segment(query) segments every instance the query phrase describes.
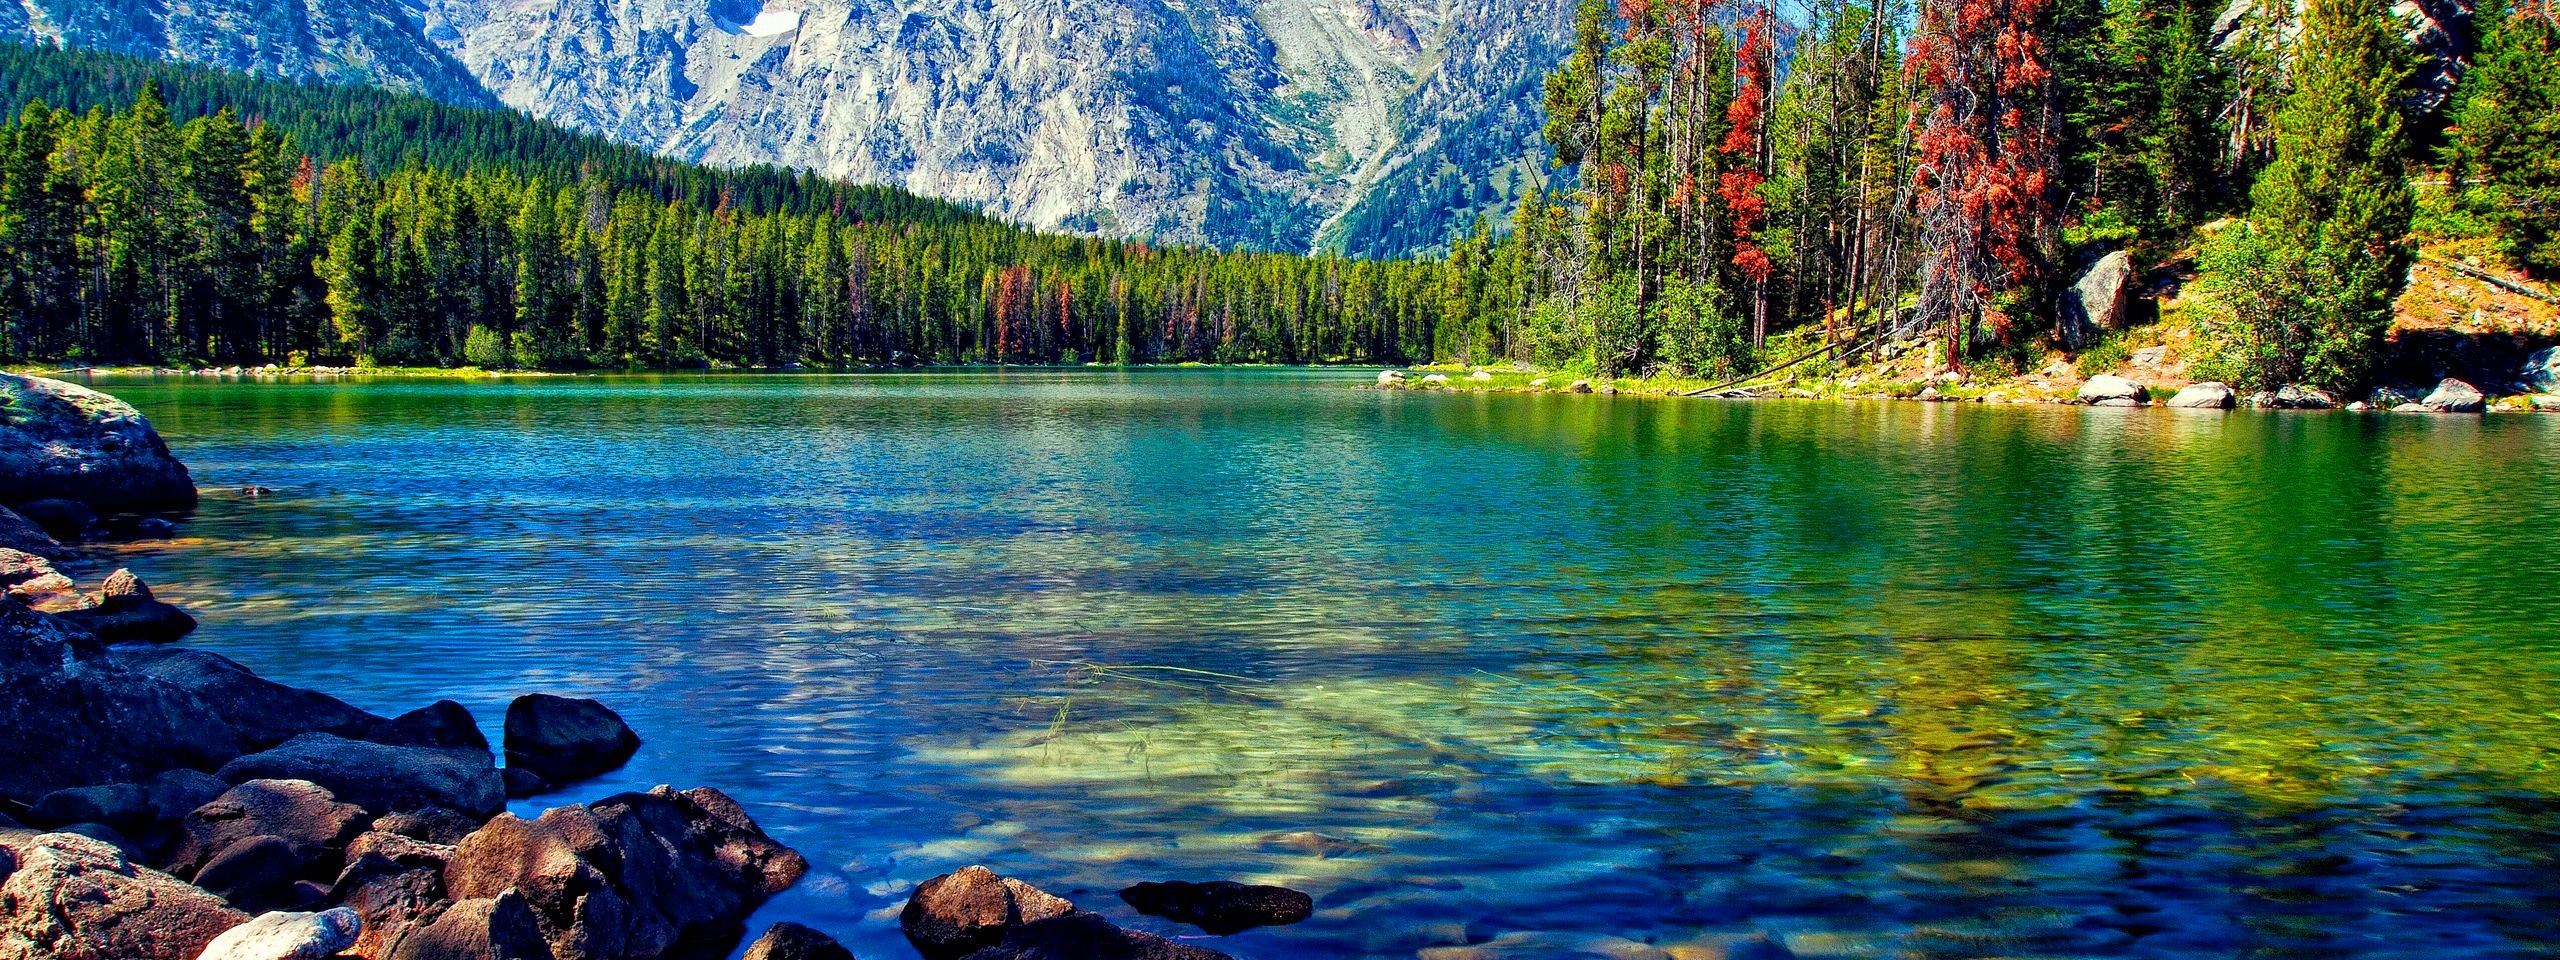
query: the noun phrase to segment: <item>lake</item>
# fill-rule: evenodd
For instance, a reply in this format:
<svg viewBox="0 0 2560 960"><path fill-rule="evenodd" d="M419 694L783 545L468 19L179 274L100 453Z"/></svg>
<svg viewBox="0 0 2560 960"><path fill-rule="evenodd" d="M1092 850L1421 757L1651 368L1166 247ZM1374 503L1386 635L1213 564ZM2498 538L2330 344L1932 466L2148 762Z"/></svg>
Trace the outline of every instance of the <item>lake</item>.
<svg viewBox="0 0 2560 960"><path fill-rule="evenodd" d="M1372 371L1030 370L827 376L681 376L253 383L102 378L94 382L145 410L209 494L179 540L130 546L75 571L86 582L121 562L204 621L189 643L386 714L453 697L496 737L506 702L526 691L597 697L619 710L647 741L626 769L512 806L521 813L660 783L718 786L815 867L751 923L792 918L833 933L864 958L910 957L893 919L913 882L981 861L1143 930L1197 933L1130 912L1113 893L1136 880L1225 878L1292 885L1318 900L1310 922L1194 941L1247 959L1376 957L1824 957L2496 957L2560 955L2560 419L1391 392L1360 389Z"/></svg>

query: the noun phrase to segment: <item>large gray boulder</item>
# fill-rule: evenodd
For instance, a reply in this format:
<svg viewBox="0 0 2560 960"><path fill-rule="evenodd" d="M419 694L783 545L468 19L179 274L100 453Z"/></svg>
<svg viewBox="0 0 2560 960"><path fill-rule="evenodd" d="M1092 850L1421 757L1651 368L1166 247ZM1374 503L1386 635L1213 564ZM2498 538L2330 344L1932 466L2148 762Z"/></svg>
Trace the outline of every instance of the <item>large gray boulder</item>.
<svg viewBox="0 0 2560 960"><path fill-rule="evenodd" d="M457 844L442 876L447 894L458 899L492 898L513 890L524 895L556 960L654 960L683 945L692 950L724 938L732 946L743 933L742 920L763 902L797 882L808 867L803 857L765 835L732 799L708 787L678 792L663 786L644 793L625 793L587 804L555 808L530 821L503 814Z"/></svg>
<svg viewBox="0 0 2560 960"><path fill-rule="evenodd" d="M2468 383L2458 379L2446 378L2420 402L2431 410L2450 413L2479 412L2485 409L2486 398L2482 392Z"/></svg>
<svg viewBox="0 0 2560 960"><path fill-rule="evenodd" d="M2063 297L2061 330L2066 346L2076 347L2092 342L2100 331L2123 329L2130 313L2137 276L2131 256L2122 250L2104 255L2089 267Z"/></svg>
<svg viewBox="0 0 2560 960"><path fill-rule="evenodd" d="M927 960L953 960L1000 943L1009 931L1025 924L1068 915L1076 910L1071 903L1019 880L1003 877L982 866L974 865L926 880L913 891L900 916L901 931Z"/></svg>
<svg viewBox="0 0 2560 960"><path fill-rule="evenodd" d="M0 503L14 504L49 498L75 499L105 512L192 508L198 497L188 472L141 414L124 402L81 386L40 377L0 374L0 457Z"/></svg>
<svg viewBox="0 0 2560 960"><path fill-rule="evenodd" d="M198 960L328 960L355 944L360 920L353 911L340 908L317 912L269 912L225 932L209 944Z"/></svg>
<svg viewBox="0 0 2560 960"><path fill-rule="evenodd" d="M2122 400L2139 402L2147 396L2147 389L2138 382L2119 376L2101 374L2090 378L2077 390L2076 399L2082 403L2095 405L2109 401Z"/></svg>
<svg viewBox="0 0 2560 960"><path fill-rule="evenodd" d="M133 862L111 845L92 838L63 833L41 834L0 832L0 960L195 960L220 934L250 919L211 894Z"/></svg>
<svg viewBox="0 0 2560 960"><path fill-rule="evenodd" d="M553 786L590 778L620 767L636 750L641 740L618 715L598 701L529 693L512 701L506 713L503 738L508 767L525 769Z"/></svg>
<svg viewBox="0 0 2560 960"><path fill-rule="evenodd" d="M2168 401L2167 406L2174 408L2201 409L2231 409L2235 404L2236 395L2233 390L2223 383L2208 381L2183 388Z"/></svg>
<svg viewBox="0 0 2560 960"><path fill-rule="evenodd" d="M376 814L442 807L485 819L504 808L504 788L492 756L485 751L389 745L351 739L327 733L307 733L266 750L236 758L223 765L216 775L235 784L256 780L306 780L325 787L338 798Z"/></svg>

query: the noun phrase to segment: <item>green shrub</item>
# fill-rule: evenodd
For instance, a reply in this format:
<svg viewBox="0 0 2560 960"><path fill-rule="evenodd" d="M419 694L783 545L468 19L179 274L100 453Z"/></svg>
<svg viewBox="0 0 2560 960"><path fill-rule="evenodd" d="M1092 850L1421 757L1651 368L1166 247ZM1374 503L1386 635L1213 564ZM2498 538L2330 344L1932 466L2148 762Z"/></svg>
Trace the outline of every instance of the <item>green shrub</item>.
<svg viewBox="0 0 2560 960"><path fill-rule="evenodd" d="M2126 338L2120 334L2111 333L2102 336L2098 341L2078 354L2074 361L2074 370L2084 377L2114 371L2130 361L2130 350L2126 344Z"/></svg>
<svg viewBox="0 0 2560 960"><path fill-rule="evenodd" d="M468 331L464 346L464 359L471 365L491 370L506 369L511 359L498 334L485 326L473 325Z"/></svg>

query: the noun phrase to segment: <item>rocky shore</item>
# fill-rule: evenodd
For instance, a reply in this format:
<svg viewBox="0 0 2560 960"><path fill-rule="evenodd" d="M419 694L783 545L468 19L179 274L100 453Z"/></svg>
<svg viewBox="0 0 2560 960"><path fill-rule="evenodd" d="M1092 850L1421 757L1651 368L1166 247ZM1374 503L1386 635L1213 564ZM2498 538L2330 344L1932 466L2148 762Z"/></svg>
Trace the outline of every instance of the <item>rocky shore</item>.
<svg viewBox="0 0 2560 960"><path fill-rule="evenodd" d="M711 787L657 788L553 807L529 819L505 812L508 798L534 796L618 769L644 742L606 703L529 691L509 704L495 750L468 709L449 699L385 718L321 692L275 683L214 652L168 646L196 624L124 569L84 592L52 566L89 541L136 531L196 503L190 478L139 413L107 396L56 381L0 374L10 414L0 425L0 556L0 772L0 960L717 960L738 950L753 911L803 878L808 861L764 832L736 800ZM918 884L899 919L907 938L927 960L1219 960L1227 955L1120 926L1027 884L974 865ZM1276 887L1175 881L1138 884L1121 893L1130 908L1220 934L1306 919L1313 906L1305 894ZM776 922L745 950L746 960L852 960L825 932Z"/></svg>
<svg viewBox="0 0 2560 960"><path fill-rule="evenodd" d="M2022 377L1982 379L1956 372L1901 377L1871 371L1837 376L1775 379L1730 387L1648 379L1617 380L1567 376L1520 368L1421 368L1379 371L1374 384L1380 389L1703 397L1719 399L1844 399L2209 409L2325 410L2412 414L2446 414L2508 412L2560 412L2560 348L2547 348L2528 355L2521 368L2482 382L2502 381L2489 390L2457 377L2440 377L2431 383L2379 387L2362 397L2346 397L2300 384L2246 393L2223 383L2163 375L2147 381L2136 376L2101 373L2082 378L2063 362ZM2136 355L2135 367L2151 359Z"/></svg>

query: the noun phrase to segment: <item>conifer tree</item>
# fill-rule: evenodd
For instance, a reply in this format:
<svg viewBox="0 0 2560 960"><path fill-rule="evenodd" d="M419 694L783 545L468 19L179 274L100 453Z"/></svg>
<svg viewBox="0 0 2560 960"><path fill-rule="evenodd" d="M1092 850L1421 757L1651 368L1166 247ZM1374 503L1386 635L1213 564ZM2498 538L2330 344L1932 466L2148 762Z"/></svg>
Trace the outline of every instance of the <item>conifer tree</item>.
<svg viewBox="0 0 2560 960"><path fill-rule="evenodd" d="M2450 170L2470 201L2485 210L2514 262L2529 272L2543 278L2560 278L2560 9L2549 0L2527 0L2489 26L2483 48L2467 74L2447 151Z"/></svg>
<svg viewBox="0 0 2560 960"><path fill-rule="evenodd" d="M2294 87L2275 119L2275 157L2253 186L2250 220L2219 235L2206 256L2203 294L2218 316L2208 328L2232 374L2255 387L2298 381L2329 389L2348 389L2367 382L2413 254L2408 235L2415 199L2405 171L2402 84L2408 73L2405 43L2381 0L2312 0L2294 56Z"/></svg>

